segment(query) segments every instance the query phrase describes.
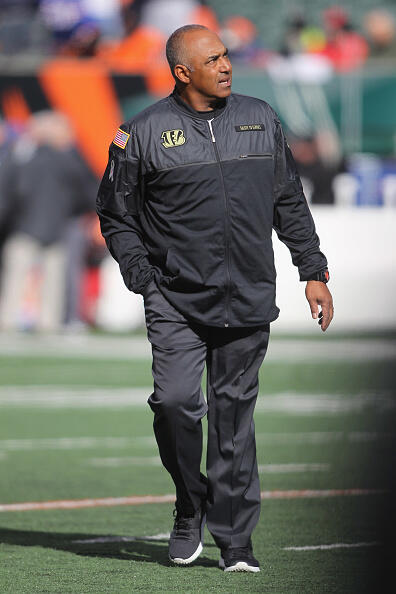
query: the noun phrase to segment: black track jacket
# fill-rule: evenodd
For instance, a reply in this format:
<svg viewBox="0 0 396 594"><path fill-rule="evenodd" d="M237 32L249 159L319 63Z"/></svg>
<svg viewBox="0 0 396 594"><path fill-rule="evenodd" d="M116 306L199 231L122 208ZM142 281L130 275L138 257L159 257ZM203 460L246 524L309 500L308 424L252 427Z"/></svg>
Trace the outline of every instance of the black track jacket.
<svg viewBox="0 0 396 594"><path fill-rule="evenodd" d="M170 96L149 107L121 126L121 131L110 146L108 163L98 193L97 206L102 232L111 253L118 262L126 285L133 292L142 293L153 276L166 299L188 318L205 325L239 327L260 325L277 319L279 311L275 303L275 270L271 235L273 227L288 248L302 280L327 267L327 261L319 249L319 241L294 162L276 113L263 100L232 93L219 115L211 120L188 107L174 91Z"/></svg>

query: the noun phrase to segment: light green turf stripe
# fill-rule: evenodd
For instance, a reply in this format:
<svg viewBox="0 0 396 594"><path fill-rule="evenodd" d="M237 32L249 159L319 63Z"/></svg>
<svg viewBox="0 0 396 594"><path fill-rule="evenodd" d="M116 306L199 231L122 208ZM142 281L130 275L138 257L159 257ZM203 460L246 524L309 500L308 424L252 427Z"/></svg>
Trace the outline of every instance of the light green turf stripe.
<svg viewBox="0 0 396 594"><path fill-rule="evenodd" d="M48 386L35 386L0 386L0 407L77 408L107 408L114 409L135 406L146 406L147 400L151 392L151 388L98 388ZM396 400L391 392L382 391L368 392L353 395L337 394L310 394L298 393L290 391L271 395L262 395L257 399L256 412L269 412L291 414L338 414L354 412L358 413L371 408L378 412L385 412L394 411L396 407Z"/></svg>

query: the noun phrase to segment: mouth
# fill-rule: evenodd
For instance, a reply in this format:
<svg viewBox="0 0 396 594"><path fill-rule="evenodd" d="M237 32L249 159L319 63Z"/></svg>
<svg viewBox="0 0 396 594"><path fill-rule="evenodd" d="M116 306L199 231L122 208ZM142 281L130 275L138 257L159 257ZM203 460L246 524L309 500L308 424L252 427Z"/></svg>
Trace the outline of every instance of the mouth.
<svg viewBox="0 0 396 594"><path fill-rule="evenodd" d="M231 87L231 78L229 77L224 79L223 79L218 82L219 86L227 88L227 87Z"/></svg>

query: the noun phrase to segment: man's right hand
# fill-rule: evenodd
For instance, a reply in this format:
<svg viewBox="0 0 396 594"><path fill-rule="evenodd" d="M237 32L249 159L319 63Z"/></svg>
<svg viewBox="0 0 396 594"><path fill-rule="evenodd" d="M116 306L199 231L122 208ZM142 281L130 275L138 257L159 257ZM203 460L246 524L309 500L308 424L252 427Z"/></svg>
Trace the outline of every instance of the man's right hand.
<svg viewBox="0 0 396 594"><path fill-rule="evenodd" d="M334 310L332 296L326 284L320 281L316 281L308 281L306 286L305 293L308 302L310 306L312 317L314 319L319 319L319 323L323 332L328 328L332 320L334 314ZM321 307L321 311L319 314L319 304Z"/></svg>

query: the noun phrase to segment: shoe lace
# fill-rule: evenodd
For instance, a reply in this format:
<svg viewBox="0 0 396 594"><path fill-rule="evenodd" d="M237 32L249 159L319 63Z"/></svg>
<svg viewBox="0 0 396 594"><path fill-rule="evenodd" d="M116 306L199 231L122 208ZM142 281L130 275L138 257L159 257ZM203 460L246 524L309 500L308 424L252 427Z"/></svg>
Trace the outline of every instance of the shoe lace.
<svg viewBox="0 0 396 594"><path fill-rule="evenodd" d="M194 516L184 516L179 513L176 508L175 510L174 508L173 515L175 519L174 522L174 531L183 536L185 533L190 531L192 526L192 521L194 518Z"/></svg>
<svg viewBox="0 0 396 594"><path fill-rule="evenodd" d="M226 551L226 555L229 560L237 560L241 558L252 558L252 552L250 547L235 547L231 548Z"/></svg>

